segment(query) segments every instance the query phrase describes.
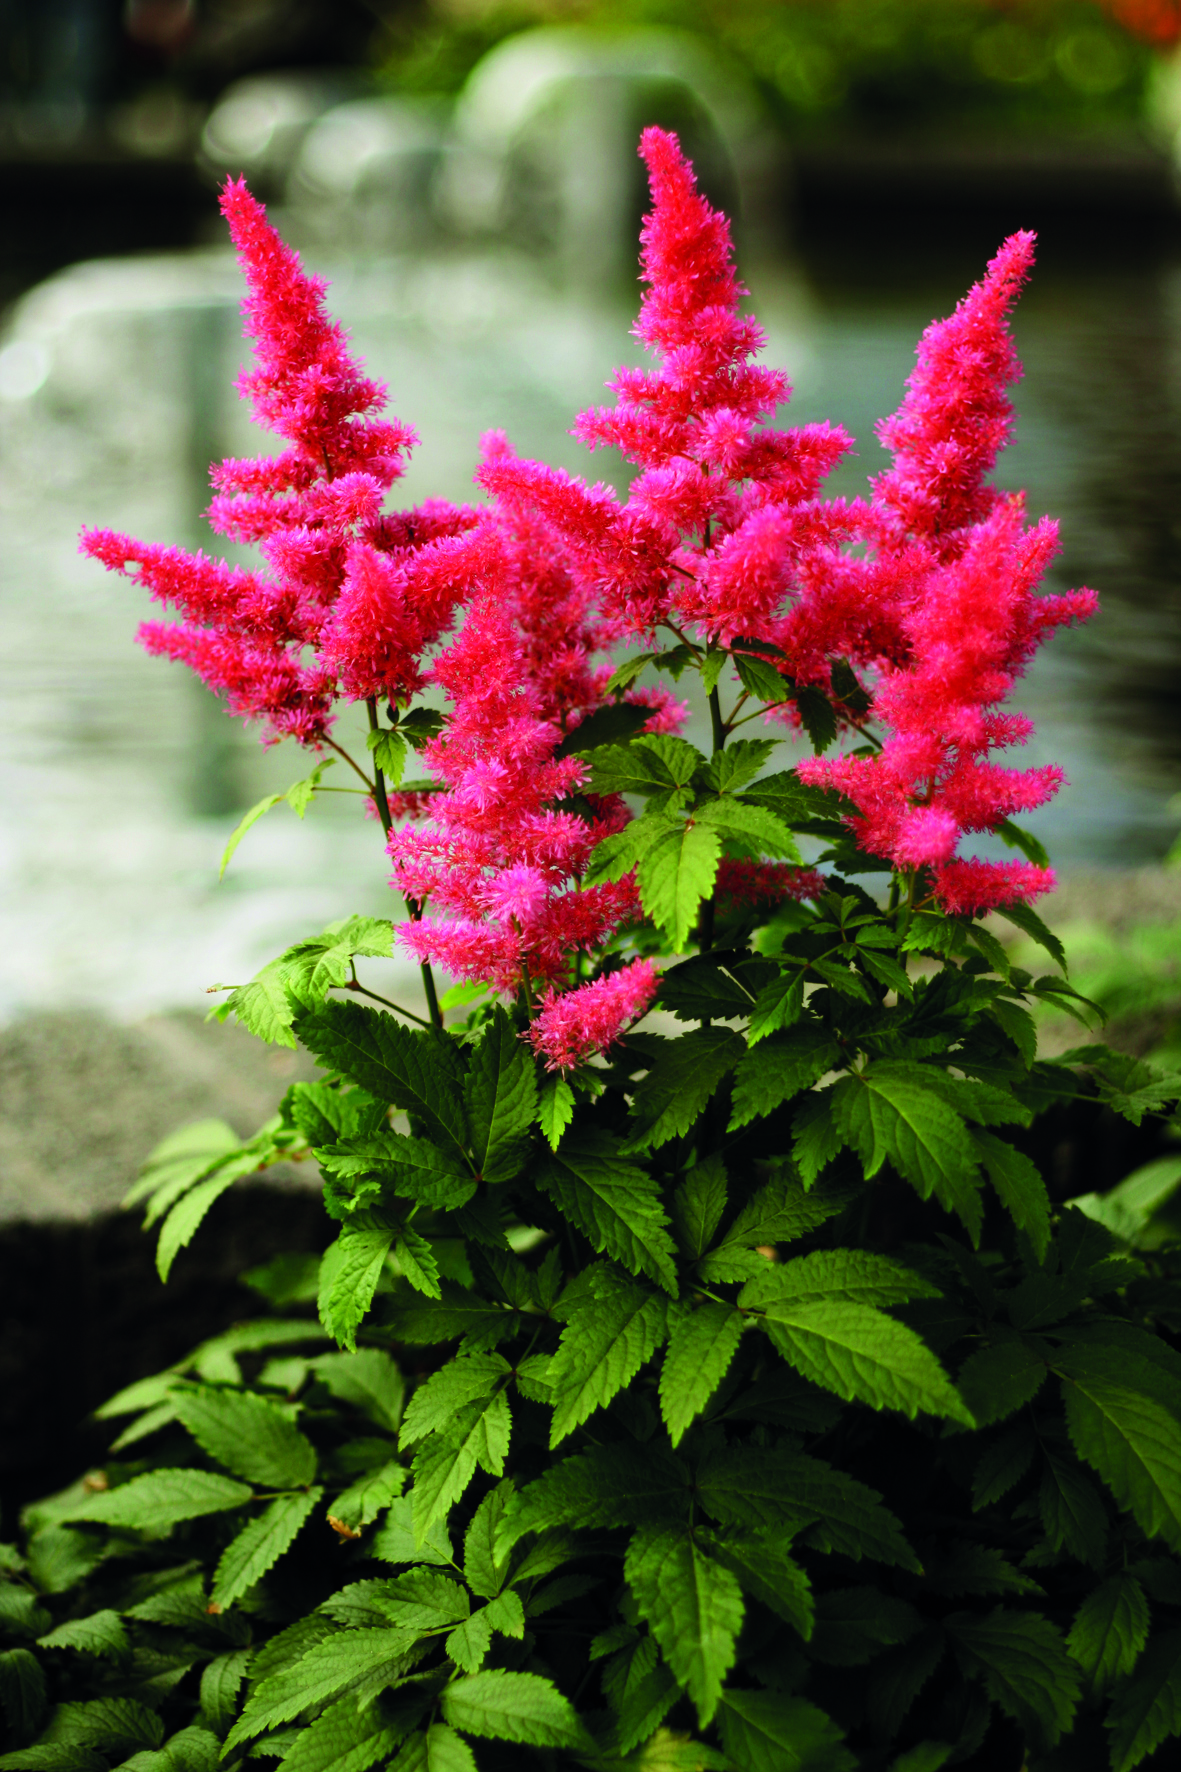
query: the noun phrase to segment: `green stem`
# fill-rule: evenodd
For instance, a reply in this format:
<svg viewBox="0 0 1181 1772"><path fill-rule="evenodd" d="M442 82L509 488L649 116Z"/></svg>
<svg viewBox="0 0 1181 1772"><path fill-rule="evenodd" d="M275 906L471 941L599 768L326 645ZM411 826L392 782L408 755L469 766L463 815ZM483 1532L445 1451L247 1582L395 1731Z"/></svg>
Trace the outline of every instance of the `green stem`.
<svg viewBox="0 0 1181 1772"><path fill-rule="evenodd" d="M357 978L354 966L351 980L340 987L363 995L377 1002L424 1027L431 1025L423 1018L404 1008L399 1004L364 987Z"/></svg>
<svg viewBox="0 0 1181 1772"><path fill-rule="evenodd" d="M383 771L377 764L375 754L374 761L374 797L382 827L388 838L392 825ZM367 699L367 705L370 731L379 730L376 696Z"/></svg>
<svg viewBox="0 0 1181 1772"><path fill-rule="evenodd" d="M710 712L713 746L713 754L716 755L724 749L727 736L727 728L722 717L719 693L716 686L709 694L708 703Z"/></svg>
<svg viewBox="0 0 1181 1772"><path fill-rule="evenodd" d="M437 1030L442 1031L443 1021L431 968L429 962L423 961L420 968L431 1025Z"/></svg>
<svg viewBox="0 0 1181 1772"><path fill-rule="evenodd" d="M364 783L370 794L375 792L374 784L356 762L342 746L330 737L325 734L323 741L346 761Z"/></svg>

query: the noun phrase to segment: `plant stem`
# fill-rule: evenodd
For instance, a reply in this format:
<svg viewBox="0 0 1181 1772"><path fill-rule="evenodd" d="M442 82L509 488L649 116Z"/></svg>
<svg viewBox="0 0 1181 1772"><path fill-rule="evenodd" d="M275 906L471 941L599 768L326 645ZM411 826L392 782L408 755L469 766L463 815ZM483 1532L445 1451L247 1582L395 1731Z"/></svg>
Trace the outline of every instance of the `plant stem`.
<svg viewBox="0 0 1181 1772"><path fill-rule="evenodd" d="M423 961L420 968L425 996L427 1003L431 1026L440 1032L443 1028L443 1021L431 968L429 962Z"/></svg>
<svg viewBox="0 0 1181 1772"><path fill-rule="evenodd" d="M710 711L714 756L724 749L727 736L727 728L722 717L719 693L716 686L709 694L708 703Z"/></svg>
<svg viewBox="0 0 1181 1772"><path fill-rule="evenodd" d="M347 762L364 783L370 794L375 794L374 784L357 763L343 747L330 737L325 734L323 741Z"/></svg>
<svg viewBox="0 0 1181 1772"><path fill-rule="evenodd" d="M392 824L383 771L377 763L375 753L374 758L374 797L382 827L388 838ZM367 706L370 731L379 730L376 696L367 699Z"/></svg>

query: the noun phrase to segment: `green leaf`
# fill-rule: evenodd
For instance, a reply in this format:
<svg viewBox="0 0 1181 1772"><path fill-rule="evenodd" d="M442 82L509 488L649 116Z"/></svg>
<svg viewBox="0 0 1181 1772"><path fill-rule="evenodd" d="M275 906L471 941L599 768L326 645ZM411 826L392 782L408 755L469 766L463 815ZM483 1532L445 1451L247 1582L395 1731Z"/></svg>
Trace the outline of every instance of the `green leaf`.
<svg viewBox="0 0 1181 1772"><path fill-rule="evenodd" d="M463 1089L476 1169L488 1183L509 1179L520 1169L526 1149L522 1141L537 1116L537 1089L534 1063L503 1008L498 1003L480 1045L475 1048Z"/></svg>
<svg viewBox="0 0 1181 1772"><path fill-rule="evenodd" d="M163 1735L163 1723L148 1707L134 1699L125 1697L107 1697L89 1701L61 1703L57 1705L41 1738L44 1744L87 1747L113 1758L119 1753L128 1754L138 1749L157 1747Z"/></svg>
<svg viewBox="0 0 1181 1772"><path fill-rule="evenodd" d="M350 1352L355 1350L356 1331L369 1309L395 1235L393 1228L362 1222L346 1224L336 1243L330 1246L322 1260L317 1312L326 1331Z"/></svg>
<svg viewBox="0 0 1181 1772"><path fill-rule="evenodd" d="M958 1596L967 1594L1042 1593L1037 1583L1013 1567L998 1549L961 1540L943 1541L935 1555L928 1554L924 1569L924 1590L937 1595Z"/></svg>
<svg viewBox="0 0 1181 1772"><path fill-rule="evenodd" d="M727 1372L746 1324L740 1312L727 1305L706 1300L696 1311L680 1317L674 1324L661 1372L659 1395L662 1415L673 1446L677 1446L694 1419L701 1413Z"/></svg>
<svg viewBox="0 0 1181 1772"><path fill-rule="evenodd" d="M477 1763L469 1746L445 1723L433 1722L423 1731L414 1734L405 1743L395 1760L390 1763L389 1772L478 1772Z"/></svg>
<svg viewBox="0 0 1181 1772"><path fill-rule="evenodd" d="M253 1035L267 1043L285 1046L294 1050L297 1042L293 1033L294 1008L287 991L282 960L278 959L269 963L247 984L235 988L225 1002L210 1012L210 1019L225 1020L232 1014Z"/></svg>
<svg viewBox="0 0 1181 1772"><path fill-rule="evenodd" d="M394 1460L388 1460L381 1465L364 1473L336 1497L331 1508L331 1518L355 1529L368 1525L400 1495L408 1474L405 1467Z"/></svg>
<svg viewBox="0 0 1181 1772"><path fill-rule="evenodd" d="M538 1119L543 1135L552 1150L556 1152L566 1129L573 1119L575 1100L572 1088L564 1078L550 1075L543 1084L538 1099Z"/></svg>
<svg viewBox="0 0 1181 1772"><path fill-rule="evenodd" d="M373 1604L389 1621L408 1633L445 1630L470 1616L470 1601L467 1592L455 1579L434 1570L417 1568L398 1578L360 1584L369 1591Z"/></svg>
<svg viewBox="0 0 1181 1772"><path fill-rule="evenodd" d="M385 1522L368 1542L367 1551L372 1558L394 1565L419 1564L449 1566L452 1561L452 1547L443 1523L437 1520L420 1543L416 1541L413 1529L413 1496L406 1494L394 1501L387 1513Z"/></svg>
<svg viewBox="0 0 1181 1772"><path fill-rule="evenodd" d="M472 1735L525 1743L531 1746L587 1749L592 1743L571 1704L548 1679L530 1673L492 1670L457 1679L444 1689L440 1699L443 1716L450 1725Z"/></svg>
<svg viewBox="0 0 1181 1772"><path fill-rule="evenodd" d="M684 1253L693 1259L699 1257L709 1245L726 1206L727 1196L727 1176L720 1157L713 1156L697 1163L688 1173L687 1179L677 1190L672 1203L673 1226Z"/></svg>
<svg viewBox="0 0 1181 1772"><path fill-rule="evenodd" d="M407 1725L389 1727L380 1706L365 1703L351 1694L336 1702L299 1735L294 1745L283 1754L283 1765L287 1772L364 1772L390 1755L407 1733Z"/></svg>
<svg viewBox="0 0 1181 1772"><path fill-rule="evenodd" d="M531 1178L599 1252L618 1260L633 1273L647 1273L675 1297L677 1286L673 1244L656 1179L643 1170L621 1161L619 1142L603 1132L582 1132L563 1141L560 1153L542 1157Z"/></svg>
<svg viewBox="0 0 1181 1772"><path fill-rule="evenodd" d="M227 1737L223 1754L241 1743L294 1718L336 1696L366 1675L369 1690L374 1677L393 1684L417 1659L414 1634L395 1628L334 1631L308 1648L293 1661L262 1678L254 1688L241 1715Z"/></svg>
<svg viewBox="0 0 1181 1772"><path fill-rule="evenodd" d="M1008 847L1018 849L1034 865L1045 868L1050 866L1050 858L1043 844L1031 833L1018 826L1008 818L995 827L996 833Z"/></svg>
<svg viewBox="0 0 1181 1772"><path fill-rule="evenodd" d="M438 1262L431 1244L407 1224L398 1233L393 1252L394 1257L403 1275L414 1289L432 1299L439 1300L442 1295Z"/></svg>
<svg viewBox="0 0 1181 1772"><path fill-rule="evenodd" d="M1097 1569L1103 1566L1108 1529L1107 1517L1097 1490L1080 1469L1045 1449L1038 1501L1040 1515L1051 1549L1064 1548L1073 1556Z"/></svg>
<svg viewBox="0 0 1181 1772"><path fill-rule="evenodd" d="M806 686L793 691L792 697L797 707L802 724L815 750L822 754L835 739L837 730L835 713L826 695L816 687Z"/></svg>
<svg viewBox="0 0 1181 1772"><path fill-rule="evenodd" d="M1028 1235L1039 1262L1043 1260L1050 1241L1050 1202L1043 1177L1029 1157L992 1133L974 1128L969 1132L972 1142L998 1195L1018 1228Z"/></svg>
<svg viewBox="0 0 1181 1772"><path fill-rule="evenodd" d="M401 1373L389 1354L379 1348L362 1348L351 1354L331 1353L318 1356L309 1363L320 1380L333 1396L360 1409L379 1429L396 1434L401 1419L404 1388Z"/></svg>
<svg viewBox="0 0 1181 1772"><path fill-rule="evenodd" d="M946 1765L955 1749L952 1743L928 1740L918 1744L891 1762L890 1772L938 1772Z"/></svg>
<svg viewBox="0 0 1181 1772"><path fill-rule="evenodd" d="M752 1047L770 1034L795 1023L802 1012L804 1003L802 970L798 968L780 976L762 989L752 1010L747 1039Z"/></svg>
<svg viewBox="0 0 1181 1772"><path fill-rule="evenodd" d="M843 1077L826 1095L831 1103L832 1120L841 1137L855 1148L869 1180L889 1161L925 1200L933 1194L957 1212L974 1238L978 1237L982 1214L975 1186L976 1155L965 1123L936 1090L884 1063L869 1065L861 1074Z"/></svg>
<svg viewBox="0 0 1181 1772"><path fill-rule="evenodd" d="M524 1534L570 1524L585 1529L688 1518L690 1472L681 1460L652 1443L644 1447L622 1443L599 1447L553 1464L541 1477L508 1501L497 1538L497 1553L504 1555Z"/></svg>
<svg viewBox="0 0 1181 1772"><path fill-rule="evenodd" d="M843 1078L831 1092L834 1121L863 1161L868 1180L889 1160L927 1199L950 1170L975 1168L975 1155L963 1121L944 1101L935 1088L917 1083L908 1075L898 1075L887 1065L869 1065L860 1075Z"/></svg>
<svg viewBox="0 0 1181 1772"><path fill-rule="evenodd" d="M1015 903L997 907L997 913L1016 926L1051 955L1064 974L1069 972L1065 951L1061 942L1048 928L1042 920L1026 903Z"/></svg>
<svg viewBox="0 0 1181 1772"><path fill-rule="evenodd" d="M734 664L743 687L749 695L769 704L779 704L788 699L793 693L791 686L769 660L745 651L735 651L732 656Z"/></svg>
<svg viewBox="0 0 1181 1772"><path fill-rule="evenodd" d="M972 1481L972 1504L975 1512L1006 1495L1026 1473L1031 1463L1036 1444L1032 1430L1024 1421L1019 1427L1009 1430L981 1452Z"/></svg>
<svg viewBox="0 0 1181 1772"><path fill-rule="evenodd" d="M485 1599L492 1599L500 1592L508 1569L508 1563L496 1554L496 1540L505 1509L514 1492L511 1482L507 1479L482 1498L464 1536L464 1578L474 1594Z"/></svg>
<svg viewBox="0 0 1181 1772"><path fill-rule="evenodd" d="M502 1476L511 1433L511 1412L503 1390L489 1399L479 1400L460 1410L445 1431L437 1431L421 1445L414 1458L413 1517L416 1542L425 1543L435 1523L444 1519L452 1506L463 1495L478 1465L496 1477Z"/></svg>
<svg viewBox="0 0 1181 1772"><path fill-rule="evenodd" d="M627 1155L666 1143L672 1138L681 1136L695 1124L723 1078L732 1070L745 1053L745 1044L739 1034L727 1028L707 1027L685 1034L661 1047L657 1060L634 1089L630 1113L638 1125L622 1148Z"/></svg>
<svg viewBox="0 0 1181 1772"><path fill-rule="evenodd" d="M705 823L677 824L665 829L637 860L636 878L644 911L666 935L674 952L681 952L696 923L700 904L712 892L721 853L721 839L717 831Z"/></svg>
<svg viewBox="0 0 1181 1772"><path fill-rule="evenodd" d="M313 1488L301 1494L280 1496L273 1501L262 1514L250 1522L226 1548L217 1565L212 1596L213 1601L225 1610L268 1572L294 1541L304 1523L322 1498L323 1489Z"/></svg>
<svg viewBox="0 0 1181 1772"><path fill-rule="evenodd" d="M0 1772L106 1772L109 1762L84 1745L64 1745L36 1744L0 1756Z"/></svg>
<svg viewBox="0 0 1181 1772"><path fill-rule="evenodd" d="M35 1732L44 1711L46 1699L45 1674L35 1655L28 1648L18 1647L0 1653L0 1700L11 1732L18 1736L28 1736Z"/></svg>
<svg viewBox="0 0 1181 1772"><path fill-rule="evenodd" d="M69 1621L37 1639L42 1648L67 1648L94 1655L119 1659L127 1653L130 1647L126 1631L116 1611L105 1609L83 1618Z"/></svg>
<svg viewBox="0 0 1181 1772"><path fill-rule="evenodd" d="M224 1736L231 1724L235 1713L237 1695L251 1661L252 1649L240 1648L223 1654L208 1662L202 1671L200 1686L200 1704L202 1716L210 1728L220 1736Z"/></svg>
<svg viewBox="0 0 1181 1772"><path fill-rule="evenodd" d="M205 1119L185 1126L156 1145L141 1168L136 1182L123 1198L121 1205L126 1209L150 1198L153 1203L148 1223L154 1222L187 1190L205 1177L228 1156L240 1149L241 1142L228 1123L218 1119ZM129 1407L136 1408L146 1405L136 1402Z"/></svg>
<svg viewBox="0 0 1181 1772"><path fill-rule="evenodd" d="M759 1600L807 1640L812 1635L814 1612L811 1586L806 1574L787 1554L777 1535L730 1531L725 1536L699 1529L697 1542L735 1575L744 1590Z"/></svg>
<svg viewBox="0 0 1181 1772"><path fill-rule="evenodd" d="M1181 1732L1181 1629L1173 1629L1155 1637L1141 1660L1137 1674L1117 1691L1106 1722L1111 1732L1110 1748L1112 1772L1129 1772L1166 1739Z"/></svg>
<svg viewBox="0 0 1181 1772"><path fill-rule="evenodd" d="M408 1030L387 1013L376 1012L356 1003L330 1000L299 1020L299 1036L325 1066L343 1072L378 1100L389 1103L413 1116L438 1146L463 1158L466 1129L457 1046L446 1036Z"/></svg>
<svg viewBox="0 0 1181 1772"><path fill-rule="evenodd" d="M554 1400L550 1442L551 1449L622 1389L663 1343L667 1330L667 1299L643 1286L628 1280L606 1265L599 1265L583 1274L586 1291L571 1314L547 1373Z"/></svg>
<svg viewBox="0 0 1181 1772"><path fill-rule="evenodd" d="M1121 1507L1129 1511L1149 1538L1160 1534L1173 1549L1181 1549L1181 1431L1176 1400L1180 1387L1157 1369L1125 1351L1088 1345L1064 1348L1055 1363L1068 1381L1064 1386L1068 1430L1077 1453L1099 1473Z"/></svg>
<svg viewBox="0 0 1181 1772"><path fill-rule="evenodd" d="M700 1727L708 1726L718 1708L723 1681L734 1661L736 1640L745 1612L739 1582L732 1572L704 1554L687 1533L669 1530L640 1529L628 1547L623 1569L640 1613L648 1623L666 1661L696 1707Z"/></svg>
<svg viewBox="0 0 1181 1772"><path fill-rule="evenodd" d="M818 1596L810 1650L814 1658L829 1665L848 1667L864 1665L884 1649L905 1642L917 1634L921 1624L918 1613L908 1603L868 1585L831 1590Z"/></svg>
<svg viewBox="0 0 1181 1772"><path fill-rule="evenodd" d="M614 671L607 684L605 693L614 697L629 686L642 672L647 665L663 655L651 651L627 657Z"/></svg>
<svg viewBox="0 0 1181 1772"><path fill-rule="evenodd" d="M377 727L370 730L366 736L366 747L373 757L375 767L381 771L391 785L397 788L401 782L408 753L407 741L397 729Z"/></svg>
<svg viewBox="0 0 1181 1772"><path fill-rule="evenodd" d="M742 1447L709 1454L697 1472L696 1491L704 1509L723 1524L775 1531L806 1529L808 1543L859 1561L864 1557L920 1573L920 1564L903 1536L899 1522L874 1490L815 1458L799 1453Z"/></svg>
<svg viewBox="0 0 1181 1772"><path fill-rule="evenodd" d="M169 1211L162 1225L157 1248L157 1268L162 1280L167 1282L176 1254L189 1243L213 1204L235 1181L254 1173L281 1154L266 1128L237 1150L220 1159L217 1168L188 1192Z"/></svg>
<svg viewBox="0 0 1181 1772"><path fill-rule="evenodd" d="M789 1299L804 1302L840 1300L874 1306L904 1303L916 1298L939 1298L937 1288L891 1258L863 1250L841 1248L822 1250L778 1264L772 1264L744 1287L737 1302L743 1309L762 1306Z"/></svg>
<svg viewBox="0 0 1181 1772"><path fill-rule="evenodd" d="M1068 1650L1082 1668L1087 1682L1088 1695L1093 1699L1102 1695L1118 1677L1130 1674L1147 1640L1149 1627L1148 1605L1140 1582L1126 1569L1103 1581L1087 1595L1079 1608L1068 1638Z"/></svg>
<svg viewBox="0 0 1181 1772"><path fill-rule="evenodd" d="M479 1399L490 1396L512 1371L510 1363L497 1353L480 1353L456 1358L432 1375L417 1388L406 1411L401 1430L400 1445L405 1447L446 1426L462 1408Z"/></svg>
<svg viewBox="0 0 1181 1772"><path fill-rule="evenodd" d="M316 1469L315 1447L276 1404L250 1391L203 1387L179 1390L174 1396L175 1413L204 1451L235 1474L267 1488L302 1488L312 1482Z"/></svg>
<svg viewBox="0 0 1181 1772"><path fill-rule="evenodd" d="M231 835L223 854L219 870L219 881L223 878L230 861L239 843L251 827L272 808L283 800L286 796L280 793L267 795L248 810Z"/></svg>
<svg viewBox="0 0 1181 1772"><path fill-rule="evenodd" d="M957 1388L980 1428L1009 1417L1031 1401L1047 1378L1048 1370L1044 1358L1017 1337L980 1348L968 1357L957 1376Z"/></svg>
<svg viewBox="0 0 1181 1772"><path fill-rule="evenodd" d="M1081 1677L1056 1628L1040 1614L1014 1611L999 1607L986 1616L966 1612L951 1614L943 1621L966 1675L981 1679L990 1698L1025 1731L1051 1748L1071 1726L1080 1696Z"/></svg>
<svg viewBox="0 0 1181 1772"><path fill-rule="evenodd" d="M854 1772L857 1760L842 1744L842 1730L829 1716L807 1701L774 1690L726 1690L722 1695L719 1713L719 1726L726 1755L736 1772Z"/></svg>
<svg viewBox="0 0 1181 1772"><path fill-rule="evenodd" d="M192 1469L167 1469L149 1472L105 1492L88 1495L71 1504L63 1518L101 1522L108 1525L160 1532L181 1522L237 1507L253 1498L248 1486L218 1474Z"/></svg>
<svg viewBox="0 0 1181 1772"><path fill-rule="evenodd" d="M1038 1040L1036 1023L1028 1010L1004 997L997 997L989 1006L989 1012L1016 1046L1027 1069L1033 1066L1036 1060Z"/></svg>
<svg viewBox="0 0 1181 1772"><path fill-rule="evenodd" d="M788 1243L814 1229L849 1204L849 1194L839 1189L816 1188L807 1193L786 1163L776 1176L755 1194L738 1215L718 1245L697 1266L702 1279L726 1281L743 1280L766 1271L765 1258L749 1256L746 1251L771 1244Z"/></svg>
<svg viewBox="0 0 1181 1772"><path fill-rule="evenodd" d="M760 1117L764 1117L807 1088L840 1063L840 1049L824 1029L812 1020L772 1035L748 1050L737 1067L733 1095L733 1110L728 1130L733 1131Z"/></svg>
<svg viewBox="0 0 1181 1772"><path fill-rule="evenodd" d="M866 1305L841 1301L797 1300L777 1299L766 1306L763 1325L780 1353L802 1375L848 1401L861 1400L876 1409L895 1408L911 1418L923 1411L974 1427L974 1421L934 1354L911 1328Z"/></svg>
<svg viewBox="0 0 1181 1772"><path fill-rule="evenodd" d="M798 864L801 860L799 849L791 832L781 819L766 807L727 794L698 806L694 813L695 820L719 831L724 837L735 838L762 853Z"/></svg>

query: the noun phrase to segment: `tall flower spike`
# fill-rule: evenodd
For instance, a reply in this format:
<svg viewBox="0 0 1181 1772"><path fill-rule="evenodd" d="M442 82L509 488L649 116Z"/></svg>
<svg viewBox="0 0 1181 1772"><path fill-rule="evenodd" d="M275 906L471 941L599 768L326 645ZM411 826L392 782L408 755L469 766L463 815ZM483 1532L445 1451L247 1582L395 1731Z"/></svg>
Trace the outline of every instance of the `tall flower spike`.
<svg viewBox="0 0 1181 1772"><path fill-rule="evenodd" d="M965 544L965 529L989 516L1004 495L983 480L1012 436L1013 410L1005 388L1023 373L1006 321L1032 266L1036 235L1024 230L1009 237L989 265L984 278L969 291L949 318L933 322L923 334L902 407L878 427L879 440L894 453L894 466L874 481L874 504L898 536L915 535L929 540L943 558L954 556Z"/></svg>
<svg viewBox="0 0 1181 1772"><path fill-rule="evenodd" d="M385 386L365 376L350 355L345 333L326 313L324 281L305 272L242 181L228 181L220 199L250 291L244 305L247 334L255 340L257 362L238 382L257 419L289 443L277 456L225 461L213 470L212 528L231 539L259 545L270 574L226 566L199 553L153 546L105 531L83 533L83 550L113 569L138 577L156 599L180 611L181 623L146 622L139 635L147 650L187 662L238 714L267 720L267 738L290 736L315 745L328 732L335 697L405 696L421 682L421 655L449 626L455 606L482 565L481 538L463 535L477 524L477 514L436 501L396 519L381 514L384 495L400 476L415 435L409 425L377 417L386 402Z"/></svg>
<svg viewBox="0 0 1181 1772"><path fill-rule="evenodd" d="M486 979L504 991L568 981L574 955L595 949L639 908L631 879L579 891L577 882L596 843L627 820L626 807L605 802L589 821L559 803L583 782L585 765L556 753L565 735L602 699L591 660L597 636L588 616L586 596L568 570L559 541L535 517L522 522L493 509L487 520L497 553L483 592L469 608L462 631L438 658L433 675L452 703L446 730L425 751L425 762L446 790L432 795L425 817L392 833L393 885L415 902L430 901L430 915L401 929L402 946L462 979ZM505 455L503 439L493 437L484 445L491 456Z"/></svg>
<svg viewBox="0 0 1181 1772"><path fill-rule="evenodd" d="M806 552L859 532L845 507L816 504L820 483L852 445L845 432L826 423L778 432L763 423L790 394L786 377L753 361L765 340L758 322L738 311L745 290L735 277L728 222L702 196L674 135L652 127L643 133L640 150L648 168L654 204L643 229L642 273L647 285L635 334L659 359L652 369L621 368L611 384L617 404L582 413L573 432L591 448L611 444L640 468L624 508L606 486L593 487L535 463L489 462L477 478L507 503L542 511L599 591L605 616L624 636L649 632L669 618L698 625L710 638L764 629L792 592L794 573ZM757 594L743 568L757 555L760 570ZM729 537L735 550L728 562L722 558Z"/></svg>

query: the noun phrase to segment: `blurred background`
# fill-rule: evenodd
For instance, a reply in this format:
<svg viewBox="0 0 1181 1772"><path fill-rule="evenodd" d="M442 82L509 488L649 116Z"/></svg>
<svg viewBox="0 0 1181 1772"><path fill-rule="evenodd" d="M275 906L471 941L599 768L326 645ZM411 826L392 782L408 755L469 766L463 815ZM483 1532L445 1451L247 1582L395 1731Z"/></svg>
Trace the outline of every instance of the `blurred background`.
<svg viewBox="0 0 1181 1772"><path fill-rule="evenodd" d="M709 194L735 217L740 262L774 362L792 375L792 419L833 418L855 433L859 453L829 485L852 492L884 463L873 426L897 406L922 327L952 306L1014 227L1039 230L1039 268L1014 323L1024 365L1018 432L998 477L1063 522L1056 584L1098 588L1102 617L1045 649L1017 698L1039 727L1030 761L1062 761L1072 786L1029 822L1050 848L1064 882L1046 914L1069 934L1078 978L1117 1013L1115 1036L1138 1051L1181 1055L1181 800L1181 0L423 0L0 0L0 924L0 1223L83 1221L116 1203L147 1148L180 1120L216 1110L247 1132L272 1109L297 1060L201 1020L208 984L242 981L282 947L343 914L390 908L378 834L319 800L304 823L282 806L251 831L219 886L217 860L243 808L307 773L289 745L265 752L186 672L137 651L138 592L75 553L83 522L218 548L202 520L210 459L266 447L235 400L241 284L216 211L218 182L243 172L283 232L332 283L330 304L421 439L403 497L467 496L481 430L503 424L519 449L586 472L567 427L620 361L635 361L636 235L645 200L636 137L653 120L679 130ZM16 1331L16 1308L0 1331L0 1381ZM622 463L594 466L624 484Z"/></svg>

